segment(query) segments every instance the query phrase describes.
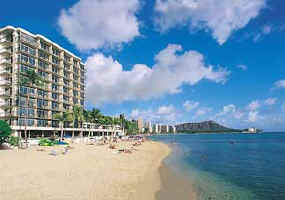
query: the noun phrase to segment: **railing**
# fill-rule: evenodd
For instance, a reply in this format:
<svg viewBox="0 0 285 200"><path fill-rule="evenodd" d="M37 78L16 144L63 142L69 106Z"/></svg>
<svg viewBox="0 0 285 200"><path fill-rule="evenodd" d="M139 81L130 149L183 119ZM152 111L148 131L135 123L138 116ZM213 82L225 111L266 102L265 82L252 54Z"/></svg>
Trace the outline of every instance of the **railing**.
<svg viewBox="0 0 285 200"><path fill-rule="evenodd" d="M34 46L38 46L38 44L36 40L37 39L35 39L28 35L22 33L20 39L22 41L30 44Z"/></svg>
<svg viewBox="0 0 285 200"><path fill-rule="evenodd" d="M12 42L12 39L8 37L1 37L0 39L0 43L7 42Z"/></svg>
<svg viewBox="0 0 285 200"><path fill-rule="evenodd" d="M5 49L0 49L0 54L7 53L11 54L12 52L12 50L11 49L3 48Z"/></svg>
<svg viewBox="0 0 285 200"><path fill-rule="evenodd" d="M12 61L9 59L1 59L0 62L0 64L12 64Z"/></svg>
<svg viewBox="0 0 285 200"><path fill-rule="evenodd" d="M0 80L0 85L10 84L10 81L8 80Z"/></svg>

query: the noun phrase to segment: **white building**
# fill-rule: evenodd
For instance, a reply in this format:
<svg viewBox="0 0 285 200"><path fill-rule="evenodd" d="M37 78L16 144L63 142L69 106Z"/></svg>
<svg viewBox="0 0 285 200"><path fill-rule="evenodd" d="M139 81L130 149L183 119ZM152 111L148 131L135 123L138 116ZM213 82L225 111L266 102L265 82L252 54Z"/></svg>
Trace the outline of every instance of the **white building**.
<svg viewBox="0 0 285 200"><path fill-rule="evenodd" d="M62 47L43 36L38 34L33 34L21 28L17 28L9 26L0 29L0 119L7 121L11 126L15 135L24 136L24 130L28 131L29 137L48 136L59 133L61 129L59 125L59 121L54 118L54 114L71 111L75 105L84 107L85 97L86 68L85 64L81 62L81 59ZM64 124L64 130L67 134L73 132L78 135L81 131L84 134L91 131L94 133L111 133L115 131L105 127L99 128L84 128L77 124L74 125L69 122ZM46 82L45 87L40 87L33 85L24 85L20 82L23 71L32 70L39 74Z"/></svg>

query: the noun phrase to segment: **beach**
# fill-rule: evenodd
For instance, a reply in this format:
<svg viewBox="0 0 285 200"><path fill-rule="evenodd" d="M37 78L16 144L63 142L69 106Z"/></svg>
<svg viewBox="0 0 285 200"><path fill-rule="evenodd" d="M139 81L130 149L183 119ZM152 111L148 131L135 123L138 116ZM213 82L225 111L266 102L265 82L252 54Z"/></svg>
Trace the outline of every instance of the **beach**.
<svg viewBox="0 0 285 200"><path fill-rule="evenodd" d="M82 200L115 200L140 199L144 200L167 199L174 199L172 198L164 198L180 195L180 199L189 199L189 195L185 190L186 184L176 176L172 175L169 169L163 164L163 160L170 154L171 150L167 145L159 142L146 141L131 153L118 153L114 150L109 149L107 145L99 145L73 144L73 148L64 155L62 154L63 146L51 147L32 147L26 150L4 150L0 151L0 194L1 200L69 200L73 199ZM57 154L56 156L48 155L53 149Z"/></svg>

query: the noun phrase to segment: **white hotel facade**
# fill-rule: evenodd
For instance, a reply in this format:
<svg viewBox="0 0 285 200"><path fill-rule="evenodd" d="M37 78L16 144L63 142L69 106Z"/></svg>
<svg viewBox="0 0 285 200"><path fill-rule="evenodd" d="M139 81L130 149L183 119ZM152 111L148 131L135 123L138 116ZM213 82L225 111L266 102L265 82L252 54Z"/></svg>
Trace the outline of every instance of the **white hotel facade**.
<svg viewBox="0 0 285 200"><path fill-rule="evenodd" d="M75 105L84 106L85 99L86 75L86 67L80 58L53 42L41 35L37 34L33 34L23 29L9 26L0 29L0 119L6 121L11 125L14 135L19 136L20 133L23 138L25 127L28 131L29 137L48 136L58 134L61 129L58 121L54 119L53 114L71 111ZM65 134L70 134L73 130L77 136L81 131L84 135L88 135L91 131L91 135L97 135L117 133L122 135L120 127L103 126L92 124L84 124L81 128L76 125L74 127L71 123L65 122L64 129ZM20 84L20 73L29 70L35 70L47 83L44 88L35 86L31 87L27 87Z"/></svg>

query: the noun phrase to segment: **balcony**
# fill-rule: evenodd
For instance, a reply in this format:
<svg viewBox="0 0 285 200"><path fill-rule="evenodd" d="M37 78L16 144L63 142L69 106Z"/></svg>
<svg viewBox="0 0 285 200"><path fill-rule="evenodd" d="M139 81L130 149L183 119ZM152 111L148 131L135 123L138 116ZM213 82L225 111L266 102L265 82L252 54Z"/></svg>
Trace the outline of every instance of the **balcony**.
<svg viewBox="0 0 285 200"><path fill-rule="evenodd" d="M1 108L6 107L11 107L13 105L9 102L2 102L1 104L0 102L0 107L3 107Z"/></svg>
<svg viewBox="0 0 285 200"><path fill-rule="evenodd" d="M10 55L12 52L11 48L4 48L0 49L0 55Z"/></svg>
<svg viewBox="0 0 285 200"><path fill-rule="evenodd" d="M23 33L21 33L21 35L20 40L25 43L27 43L35 47L39 46L38 45L37 40L34 38L30 36Z"/></svg>
<svg viewBox="0 0 285 200"><path fill-rule="evenodd" d="M12 60L10 59L1 59L0 62L0 64L5 65L11 65L12 64Z"/></svg>
<svg viewBox="0 0 285 200"><path fill-rule="evenodd" d="M0 85L10 85L12 83L8 80L4 79L0 79Z"/></svg>
<svg viewBox="0 0 285 200"><path fill-rule="evenodd" d="M11 70L7 69L0 69L0 76L3 75L11 75Z"/></svg>
<svg viewBox="0 0 285 200"><path fill-rule="evenodd" d="M6 96L10 97L11 95L10 91L0 91L0 95L1 97ZM0 102L0 104L1 104L1 103Z"/></svg>
<svg viewBox="0 0 285 200"><path fill-rule="evenodd" d="M0 44L11 44L12 42L12 38L6 37L5 36L3 37L4 36L0 37Z"/></svg>

